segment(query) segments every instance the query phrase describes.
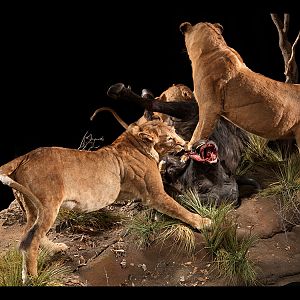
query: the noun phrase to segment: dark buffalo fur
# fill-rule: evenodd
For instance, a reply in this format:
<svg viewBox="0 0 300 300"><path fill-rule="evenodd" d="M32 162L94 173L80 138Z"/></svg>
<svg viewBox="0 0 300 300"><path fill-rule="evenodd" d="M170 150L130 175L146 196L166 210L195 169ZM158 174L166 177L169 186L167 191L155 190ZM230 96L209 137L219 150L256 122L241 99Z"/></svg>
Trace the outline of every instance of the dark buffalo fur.
<svg viewBox="0 0 300 300"><path fill-rule="evenodd" d="M178 156L168 155L161 160L164 161L162 175L166 192L172 196L175 197L190 189L197 193L204 203L214 204L219 205L223 202L231 203L235 206L239 206L239 196L238 185L235 176L226 172L218 159L217 163L212 164L205 162L200 162L190 159L186 162L182 162ZM197 146L197 142L196 144L193 146Z"/></svg>
<svg viewBox="0 0 300 300"><path fill-rule="evenodd" d="M196 190L202 198L219 204L224 201L229 201L237 204L239 197L238 184L253 186L255 191L259 189L259 185L255 180L248 178L235 176L236 170L241 160L243 151L248 141L248 133L223 118L220 118L214 131L209 138L217 144L219 152L219 162L212 164L199 162L189 159L186 163L182 163L179 156L168 156L164 158L165 164L165 171L162 175L164 180L166 191L174 196L179 193L183 192L189 188ZM155 99L151 93L143 89L143 97L136 94L123 84L119 83L110 87L107 93L111 98L129 101L136 104L145 109L145 116L149 118L152 112L159 112L170 116L170 122L175 128L176 132L186 140L189 141L198 121L198 106L196 100L192 101L175 101L167 102Z"/></svg>

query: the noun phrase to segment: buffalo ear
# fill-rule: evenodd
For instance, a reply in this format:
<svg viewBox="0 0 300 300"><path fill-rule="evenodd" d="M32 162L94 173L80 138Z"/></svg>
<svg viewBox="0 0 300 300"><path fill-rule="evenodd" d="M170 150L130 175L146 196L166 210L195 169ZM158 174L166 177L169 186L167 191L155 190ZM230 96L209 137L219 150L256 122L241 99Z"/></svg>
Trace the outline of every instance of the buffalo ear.
<svg viewBox="0 0 300 300"><path fill-rule="evenodd" d="M213 24L216 28L217 29L219 30L220 34L222 34L224 29L222 25L219 23L215 23Z"/></svg>
<svg viewBox="0 0 300 300"><path fill-rule="evenodd" d="M151 91L147 89L143 89L142 92L141 97L149 100L150 101L154 99L154 96ZM149 109L145 109L144 114L145 119L148 121L154 120L153 119L153 112L148 110Z"/></svg>
<svg viewBox="0 0 300 300"><path fill-rule="evenodd" d="M184 34L189 31L192 27L192 26L189 22L185 22L181 24L179 28L182 33Z"/></svg>
<svg viewBox="0 0 300 300"><path fill-rule="evenodd" d="M144 112L144 116L147 121L149 121L153 120L153 116L154 116L152 111L146 110Z"/></svg>

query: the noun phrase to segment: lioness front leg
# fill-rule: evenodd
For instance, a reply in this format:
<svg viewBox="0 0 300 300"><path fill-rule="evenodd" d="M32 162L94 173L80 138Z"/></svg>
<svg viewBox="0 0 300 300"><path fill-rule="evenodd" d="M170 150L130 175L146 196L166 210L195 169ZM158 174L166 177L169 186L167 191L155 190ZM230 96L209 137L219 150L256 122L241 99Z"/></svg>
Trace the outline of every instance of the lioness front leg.
<svg viewBox="0 0 300 300"><path fill-rule="evenodd" d="M162 193L156 196L151 199L151 201L148 205L160 212L165 214L169 216L180 220L186 223L199 230L201 230L206 227L211 227L211 219L202 217L198 214L193 213L189 211L182 206L166 193Z"/></svg>
<svg viewBox="0 0 300 300"><path fill-rule="evenodd" d="M201 80L201 85L198 81L194 86L194 94L198 104L199 114L199 120L191 138L187 146L188 150L191 150L193 144L201 139L208 139L212 133L217 122L222 112L222 100L221 98L223 86L223 80L219 80L211 77L212 76L207 76L205 79Z"/></svg>
<svg viewBox="0 0 300 300"><path fill-rule="evenodd" d="M212 133L214 129L216 123L219 118L219 111L214 108L212 104L204 104L206 105L202 105L201 110L199 107L199 121L187 146L187 149L191 151L193 144L201 139L208 139Z"/></svg>

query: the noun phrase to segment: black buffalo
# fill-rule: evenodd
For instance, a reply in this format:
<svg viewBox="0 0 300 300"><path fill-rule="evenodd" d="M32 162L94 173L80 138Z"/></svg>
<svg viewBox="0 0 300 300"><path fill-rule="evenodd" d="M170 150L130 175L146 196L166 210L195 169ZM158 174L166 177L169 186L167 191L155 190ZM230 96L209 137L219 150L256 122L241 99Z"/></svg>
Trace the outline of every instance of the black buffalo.
<svg viewBox="0 0 300 300"><path fill-rule="evenodd" d="M168 155L161 160L162 175L166 191L173 196L180 194L189 189L197 191L200 197L206 202L215 203L218 205L225 201L239 205L241 196L247 196L239 194L239 186L244 185L252 186L251 193L260 189L259 184L253 179L241 176L236 176L236 171L241 159L244 150L249 140L248 133L221 117L208 141L199 141L193 145L194 155L189 155L187 161L182 161L181 156ZM145 117L150 119L154 111L162 114L169 115L168 122L175 127L176 132L186 140L189 141L198 122L198 105L191 91L189 96L191 101L184 101L181 99L169 101L163 101L159 98L155 99L149 90L143 90L141 97L121 83L110 86L107 93L111 98L134 103L145 109ZM216 159L211 161L212 153Z"/></svg>

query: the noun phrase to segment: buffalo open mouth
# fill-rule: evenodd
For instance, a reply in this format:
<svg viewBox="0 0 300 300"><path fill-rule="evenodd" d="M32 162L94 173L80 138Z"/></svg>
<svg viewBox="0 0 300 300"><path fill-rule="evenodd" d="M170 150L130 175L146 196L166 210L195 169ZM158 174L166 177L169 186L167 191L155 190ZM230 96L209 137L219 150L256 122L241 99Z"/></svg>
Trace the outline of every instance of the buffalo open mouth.
<svg viewBox="0 0 300 300"><path fill-rule="evenodd" d="M196 144L199 144L196 146L194 152L193 150L188 153L188 156L192 159L196 161L203 162L207 162L211 164L216 163L218 160L218 148L216 144L212 141L201 141L201 142Z"/></svg>

